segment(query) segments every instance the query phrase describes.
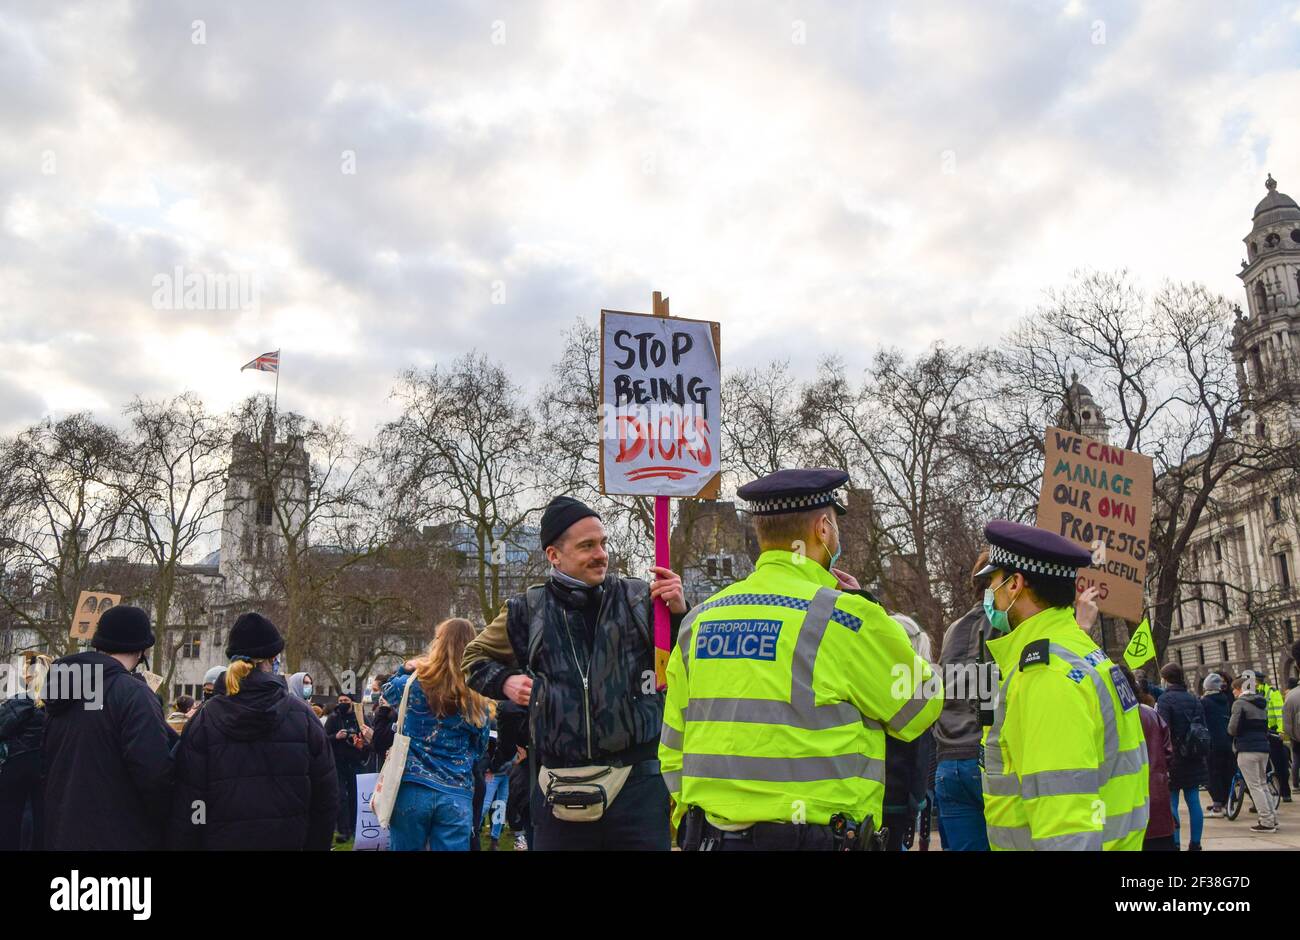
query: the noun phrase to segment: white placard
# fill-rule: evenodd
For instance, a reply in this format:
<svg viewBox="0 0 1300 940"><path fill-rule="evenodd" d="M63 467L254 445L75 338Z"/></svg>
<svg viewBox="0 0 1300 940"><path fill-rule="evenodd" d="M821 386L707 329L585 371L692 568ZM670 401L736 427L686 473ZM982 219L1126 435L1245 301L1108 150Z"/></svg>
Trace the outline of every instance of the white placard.
<svg viewBox="0 0 1300 940"><path fill-rule="evenodd" d="M689 497L716 494L715 478L720 470L721 438L721 369L717 345L718 323L603 310L602 315L602 490L611 494Z"/></svg>
<svg viewBox="0 0 1300 940"><path fill-rule="evenodd" d="M378 773L357 774L356 780L357 801L355 837L353 847L353 851L389 851L389 830L382 827L374 813L371 812L370 803L378 777Z"/></svg>

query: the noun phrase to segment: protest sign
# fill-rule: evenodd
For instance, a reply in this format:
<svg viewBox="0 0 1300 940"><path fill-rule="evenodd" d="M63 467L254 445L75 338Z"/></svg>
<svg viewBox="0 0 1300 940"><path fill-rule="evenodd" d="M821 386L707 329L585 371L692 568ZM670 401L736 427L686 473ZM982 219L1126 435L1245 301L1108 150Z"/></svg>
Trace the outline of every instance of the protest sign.
<svg viewBox="0 0 1300 940"><path fill-rule="evenodd" d="M88 640L93 636L100 618L106 610L121 603L121 595L81 590L73 617L69 634L72 639L81 641Z"/></svg>
<svg viewBox="0 0 1300 940"><path fill-rule="evenodd" d="M377 817L371 810L371 800L379 775L375 773L357 774L357 800L355 833L353 851L386 851L389 847L389 830L380 825Z"/></svg>
<svg viewBox="0 0 1300 940"><path fill-rule="evenodd" d="M669 497L717 498L720 489L721 418L720 325L716 322L674 318L669 311L669 299L654 291L651 315L601 310L601 410L600 483L603 494L654 496L655 566L669 568ZM665 689L670 627L670 612L661 598L653 604L656 686Z"/></svg>
<svg viewBox="0 0 1300 940"><path fill-rule="evenodd" d="M717 498L720 482L721 420L720 326L715 322L601 310L601 407L602 429L600 474L602 492L609 494Z"/></svg>
<svg viewBox="0 0 1300 940"><path fill-rule="evenodd" d="M140 670L140 673L146 682L151 692L156 694L166 679L163 676L148 670Z"/></svg>
<svg viewBox="0 0 1300 940"><path fill-rule="evenodd" d="M1093 552L1093 567L1080 570L1076 585L1077 592L1097 586L1100 612L1135 622L1142 618L1143 594L1152 517L1153 472L1151 459L1137 452L1126 450L1062 429L1050 427L1046 431L1045 464L1037 518L1037 526L1055 532Z"/></svg>

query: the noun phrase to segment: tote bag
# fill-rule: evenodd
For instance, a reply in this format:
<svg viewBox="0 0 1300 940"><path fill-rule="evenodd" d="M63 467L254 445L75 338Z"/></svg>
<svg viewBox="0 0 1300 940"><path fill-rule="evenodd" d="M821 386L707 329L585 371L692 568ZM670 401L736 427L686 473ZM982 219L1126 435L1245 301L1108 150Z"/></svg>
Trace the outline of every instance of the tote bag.
<svg viewBox="0 0 1300 940"><path fill-rule="evenodd" d="M405 686L401 699L394 738L376 782L376 786L371 799L371 809L382 827L388 828L404 773L410 742L409 736L404 733L404 725L410 688L418 681L412 672Z"/></svg>

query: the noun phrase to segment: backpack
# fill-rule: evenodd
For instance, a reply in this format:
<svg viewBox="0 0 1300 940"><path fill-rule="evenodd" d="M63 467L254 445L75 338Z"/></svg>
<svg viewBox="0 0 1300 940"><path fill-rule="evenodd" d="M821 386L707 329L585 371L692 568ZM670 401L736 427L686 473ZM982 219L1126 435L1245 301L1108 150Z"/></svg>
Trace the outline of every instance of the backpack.
<svg viewBox="0 0 1300 940"><path fill-rule="evenodd" d="M1178 748L1180 757L1189 761L1199 760L1208 756L1210 752L1212 739L1208 728L1199 717L1194 717L1180 743Z"/></svg>

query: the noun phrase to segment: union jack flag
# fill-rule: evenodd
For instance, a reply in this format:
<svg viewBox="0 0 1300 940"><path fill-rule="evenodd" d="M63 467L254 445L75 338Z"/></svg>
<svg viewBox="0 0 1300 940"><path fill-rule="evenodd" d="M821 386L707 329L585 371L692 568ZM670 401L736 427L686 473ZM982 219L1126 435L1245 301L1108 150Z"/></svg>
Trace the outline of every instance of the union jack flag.
<svg viewBox="0 0 1300 940"><path fill-rule="evenodd" d="M243 366L240 371L252 368L259 371L278 372L279 364L279 350L275 350L261 355Z"/></svg>

